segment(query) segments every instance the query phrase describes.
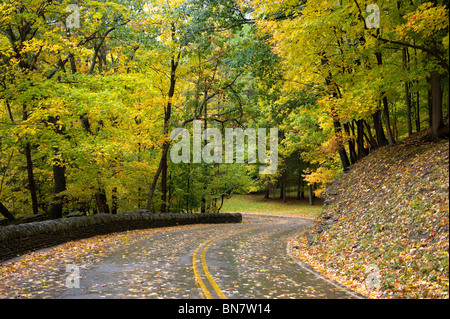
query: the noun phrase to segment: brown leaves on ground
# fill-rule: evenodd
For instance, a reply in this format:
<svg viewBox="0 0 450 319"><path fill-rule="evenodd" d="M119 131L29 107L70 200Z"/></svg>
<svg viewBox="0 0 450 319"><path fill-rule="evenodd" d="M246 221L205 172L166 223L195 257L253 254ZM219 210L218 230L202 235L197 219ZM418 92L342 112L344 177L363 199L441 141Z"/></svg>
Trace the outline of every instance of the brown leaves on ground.
<svg viewBox="0 0 450 319"><path fill-rule="evenodd" d="M449 298L449 292L449 148L449 140L442 140L436 143L426 142L417 138L408 139L393 147L383 147L362 160L329 187L326 193L329 202L315 223L315 229L306 237L299 238L299 257L324 274L368 297L385 298ZM375 286L368 280L376 277L378 281Z"/></svg>

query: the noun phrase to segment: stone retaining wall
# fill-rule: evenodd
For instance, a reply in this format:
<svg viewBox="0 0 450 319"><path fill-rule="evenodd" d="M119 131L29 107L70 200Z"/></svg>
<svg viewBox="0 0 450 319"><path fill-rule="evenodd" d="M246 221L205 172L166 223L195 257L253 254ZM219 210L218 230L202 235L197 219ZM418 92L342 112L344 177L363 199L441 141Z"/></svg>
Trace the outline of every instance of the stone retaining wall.
<svg viewBox="0 0 450 319"><path fill-rule="evenodd" d="M0 227L0 262L9 259L16 257L28 252L61 244L66 242L114 232L118 232L130 230L191 224L224 223L237 223L242 221L242 215L239 213L232 213L182 214L176 214L172 213L162 214L153 214L146 211L137 211L133 212L125 212L117 215L103 214L98 214L91 216L66 218L54 220L50 220L17 225L13 225Z"/></svg>

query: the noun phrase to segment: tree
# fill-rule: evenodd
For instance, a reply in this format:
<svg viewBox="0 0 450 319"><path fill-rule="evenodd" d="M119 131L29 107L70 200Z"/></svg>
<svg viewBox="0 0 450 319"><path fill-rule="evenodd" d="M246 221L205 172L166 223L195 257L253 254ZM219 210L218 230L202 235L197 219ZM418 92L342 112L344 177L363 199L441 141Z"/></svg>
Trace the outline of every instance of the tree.
<svg viewBox="0 0 450 319"><path fill-rule="evenodd" d="M336 151L341 159L341 166L344 170L349 166L348 153L352 163L363 156L366 150L395 143L399 120L402 125L402 134L407 133L411 114L408 97L402 105L399 99L405 95L405 85L402 90L397 83L422 83L415 87L408 86L407 97L410 88L417 93L424 88L422 84L429 73L430 81L430 117L435 137L442 126L442 98L441 79L448 76L448 72L442 69L448 65L448 21L448 13L443 2L406 4L384 1L377 4L381 11L380 29L372 29L366 22L371 12L364 12L369 2L352 0L343 2L315 1L292 1L280 3L270 3L266 1L245 2L244 6L252 6L254 18L261 32L268 37L274 51L281 59L284 84L282 94L291 95L293 91L312 89L317 93L319 110L312 110L318 115L327 109L328 117L320 117L319 125L324 125L324 120L328 118L327 126L333 124L335 134L328 136L329 141L327 145ZM413 49L417 55L415 68L406 67L398 73L398 64L405 64L405 49ZM317 172L329 164L322 162L321 166L315 168ZM359 150L357 157L354 143L356 139ZM352 125L357 125L357 130L352 129ZM397 111L400 107L405 113ZM417 118L422 117L418 111ZM315 174L313 169L310 174Z"/></svg>

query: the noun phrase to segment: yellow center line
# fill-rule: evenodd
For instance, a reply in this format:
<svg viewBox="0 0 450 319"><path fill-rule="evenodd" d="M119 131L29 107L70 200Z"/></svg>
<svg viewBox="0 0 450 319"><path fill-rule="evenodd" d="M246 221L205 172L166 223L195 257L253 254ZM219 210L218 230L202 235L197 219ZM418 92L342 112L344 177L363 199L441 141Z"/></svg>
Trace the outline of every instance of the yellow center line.
<svg viewBox="0 0 450 319"><path fill-rule="evenodd" d="M226 235L213 240L203 249L201 257L202 267L206 277L217 294L221 299L227 299L217 284L214 280L210 273L206 263L206 258L205 258L207 250L213 243L222 238L228 236Z"/></svg>
<svg viewBox="0 0 450 319"><path fill-rule="evenodd" d="M198 269L196 265L197 263L196 258L199 249L205 244L203 242L195 251L193 255L193 267L194 275L196 280L199 284L204 295L207 299L212 299L212 297L205 285L198 271Z"/></svg>
<svg viewBox="0 0 450 319"><path fill-rule="evenodd" d="M217 294L221 299L227 299L227 298L215 281L209 271L206 261L206 253L209 247L215 242L223 238L243 232L248 231L259 228L264 228L260 226L239 231L233 232L235 233L230 232L224 235L219 236L208 240L200 244L194 252L192 259L193 263L193 270L195 279L198 283L206 299L213 299L211 294L200 275L199 269L197 265L198 261L197 255L200 249L203 247L201 254L200 261L205 276Z"/></svg>

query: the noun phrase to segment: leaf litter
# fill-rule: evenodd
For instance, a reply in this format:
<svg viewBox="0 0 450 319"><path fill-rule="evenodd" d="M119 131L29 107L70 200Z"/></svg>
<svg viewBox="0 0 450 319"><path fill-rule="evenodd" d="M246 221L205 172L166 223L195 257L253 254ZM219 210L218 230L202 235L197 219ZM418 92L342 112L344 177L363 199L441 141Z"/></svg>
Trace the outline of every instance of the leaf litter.
<svg viewBox="0 0 450 319"><path fill-rule="evenodd" d="M410 138L392 148L386 147L379 149L362 160L329 187L326 192L329 203L315 221L315 227L308 233L297 237L295 244L301 248L295 251L298 258L307 263L319 272L369 298L449 298L449 143L446 139L434 144L415 138ZM367 278L375 275L379 282L375 285L371 285Z"/></svg>
<svg viewBox="0 0 450 319"><path fill-rule="evenodd" d="M69 274L66 270L66 266L75 264L82 269L87 269L99 262L105 257L120 249L131 245L160 233L184 229L192 229L205 226L206 225L184 225L182 226L166 227L129 231L96 236L76 241L68 242L57 246L28 253L19 257L0 264L0 298L50 298L67 290L66 279ZM101 287L94 285L90 290L95 291Z"/></svg>

